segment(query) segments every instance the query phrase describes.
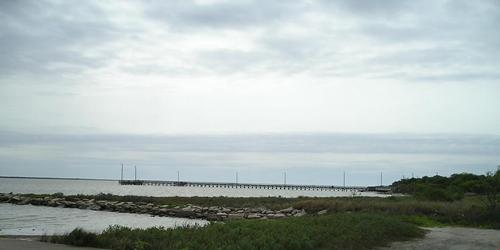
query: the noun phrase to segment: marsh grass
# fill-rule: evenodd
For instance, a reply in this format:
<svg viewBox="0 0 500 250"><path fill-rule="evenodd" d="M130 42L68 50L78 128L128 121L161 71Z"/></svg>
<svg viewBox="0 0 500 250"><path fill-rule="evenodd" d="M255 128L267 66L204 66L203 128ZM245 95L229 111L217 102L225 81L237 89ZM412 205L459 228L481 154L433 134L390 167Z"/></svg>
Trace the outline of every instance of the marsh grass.
<svg viewBox="0 0 500 250"><path fill-rule="evenodd" d="M117 249L371 249L379 246L383 246L393 241L405 240L424 236L424 231L412 224L405 222L398 218L371 214L337 214L324 216L310 216L280 220L255 220L233 221L225 223L213 223L205 227L166 229L162 228L134 229L114 226L109 228L100 234L89 233L78 229L64 236L52 236L49 241L60 243L82 246L87 246Z"/></svg>

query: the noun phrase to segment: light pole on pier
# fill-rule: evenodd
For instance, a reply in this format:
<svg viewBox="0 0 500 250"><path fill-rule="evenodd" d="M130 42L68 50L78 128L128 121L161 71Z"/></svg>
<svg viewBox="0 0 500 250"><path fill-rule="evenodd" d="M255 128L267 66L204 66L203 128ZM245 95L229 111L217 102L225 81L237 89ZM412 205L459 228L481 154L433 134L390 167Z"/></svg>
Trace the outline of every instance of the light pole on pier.
<svg viewBox="0 0 500 250"><path fill-rule="evenodd" d="M134 167L134 179L136 182L137 178L137 169L135 165Z"/></svg>
<svg viewBox="0 0 500 250"><path fill-rule="evenodd" d="M180 174L178 170L177 172L177 181L179 184L180 180Z"/></svg>
<svg viewBox="0 0 500 250"><path fill-rule="evenodd" d="M346 177L345 171L343 171L343 187L347 186L346 185L346 181L345 183Z"/></svg>
<svg viewBox="0 0 500 250"><path fill-rule="evenodd" d="M121 165L121 176L120 180L123 181L123 162Z"/></svg>
<svg viewBox="0 0 500 250"><path fill-rule="evenodd" d="M380 185L382 188L383 184L383 176L381 171L380 173Z"/></svg>
<svg viewBox="0 0 500 250"><path fill-rule="evenodd" d="M286 172L282 173L284 174L284 185L286 185Z"/></svg>

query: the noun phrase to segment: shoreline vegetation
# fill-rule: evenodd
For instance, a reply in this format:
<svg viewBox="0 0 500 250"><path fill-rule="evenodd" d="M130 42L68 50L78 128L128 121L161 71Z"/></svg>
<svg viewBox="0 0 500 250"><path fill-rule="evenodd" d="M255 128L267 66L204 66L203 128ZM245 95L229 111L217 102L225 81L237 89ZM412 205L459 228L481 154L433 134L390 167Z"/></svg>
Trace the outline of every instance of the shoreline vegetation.
<svg viewBox="0 0 500 250"><path fill-rule="evenodd" d="M77 229L66 235L48 237L44 240L49 242L85 246L115 249L282 249L286 250L299 249L369 249L384 246L394 241L401 241L424 236L425 231L412 224L389 217L379 215L358 213L354 214L343 213L331 215L298 217L279 220L246 220L230 221L223 223L212 223L203 227L187 227L171 229L158 228L140 229L134 229L119 227L111 227L99 234L90 233Z"/></svg>
<svg viewBox="0 0 500 250"><path fill-rule="evenodd" d="M238 198L230 197L163 197L121 196L109 194L66 196L60 193L49 195L23 194L0 194L0 202L7 202L20 205L27 204L69 207L123 212L142 213L170 216L169 211L177 211L174 216L190 218L205 218L214 222L202 227L133 229L113 226L101 233L97 234L78 229L66 235L42 237L45 241L82 246L104 247L114 249L316 249L369 249L386 245L394 241L399 241L423 236L425 232L418 227L461 226L500 229L500 205L499 207L500 171L484 175L458 174L447 177L440 176L406 179L393 183L391 189L408 195L385 197L301 197L293 198L271 197Z"/></svg>

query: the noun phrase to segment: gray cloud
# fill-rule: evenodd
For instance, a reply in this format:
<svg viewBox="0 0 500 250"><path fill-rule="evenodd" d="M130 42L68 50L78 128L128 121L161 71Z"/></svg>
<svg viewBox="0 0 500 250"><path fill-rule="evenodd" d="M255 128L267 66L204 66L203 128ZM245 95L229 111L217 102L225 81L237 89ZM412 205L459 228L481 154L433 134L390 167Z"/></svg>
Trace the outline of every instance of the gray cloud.
<svg viewBox="0 0 500 250"><path fill-rule="evenodd" d="M280 134L216 135L187 135L183 136L151 135L87 134L27 134L4 131L0 133L2 140L0 145L6 147L24 145L54 146L73 147L75 151L87 148L91 149L114 150L123 149L141 151L168 152L265 152L272 153L283 152L328 153L363 153L374 154L378 153L401 154L475 154L496 155L500 154L500 137L488 135L455 135L435 134L429 135L421 134L417 135L407 134Z"/></svg>
<svg viewBox="0 0 500 250"><path fill-rule="evenodd" d="M270 72L287 74L304 73L320 76L352 76L377 79L381 77L407 81L424 81L429 78L444 81L499 80L495 68L500 67L500 35L496 31L500 18L500 7L496 1L471 2L467 1L307 1L302 2L260 1L228 1L209 4L200 4L193 1L153 1L135 2L139 13L142 9L142 21L134 23L134 27L110 21L119 12L111 12L112 8L102 8L98 2L83 2L76 5L64 2L46 1L27 1L3 2L0 14L3 20L1 25L0 69L5 77L21 73L57 75L64 72L77 74L87 69L98 69L107 66L110 61L119 60L117 56L126 46L101 50L97 49L114 41L124 42L140 38L145 45L152 39L176 40L179 33L185 39L198 39L205 34L218 34L224 31L243 31L255 34L252 49L217 48L186 51L181 49L170 56L178 56L179 52L184 58L176 65L163 65L154 60L129 62L125 65L118 65L116 69L130 74L180 76L210 74L214 75L240 73L253 75ZM149 22L159 23L165 34L159 37L153 26Z"/></svg>
<svg viewBox="0 0 500 250"><path fill-rule="evenodd" d="M151 1L145 6L146 14L151 17L168 25L168 27L174 30L194 29L195 30L202 28L226 28L239 29L266 25L300 16L300 12L307 8L307 4L298 2L268 1L256 0L258 1L228 1L215 4L198 4L193 1L187 1L177 0L175 1Z"/></svg>
<svg viewBox="0 0 500 250"><path fill-rule="evenodd" d="M106 59L106 55L90 55L85 52L109 42L117 35L116 27L109 21L103 11L89 2L76 6L66 2L44 1L2 1L0 8L0 16L2 20L0 27L0 52L2 56L0 60L0 69L4 75L22 73L27 73L36 75L51 74L57 75L63 72L80 72L82 68L94 68L102 66Z"/></svg>

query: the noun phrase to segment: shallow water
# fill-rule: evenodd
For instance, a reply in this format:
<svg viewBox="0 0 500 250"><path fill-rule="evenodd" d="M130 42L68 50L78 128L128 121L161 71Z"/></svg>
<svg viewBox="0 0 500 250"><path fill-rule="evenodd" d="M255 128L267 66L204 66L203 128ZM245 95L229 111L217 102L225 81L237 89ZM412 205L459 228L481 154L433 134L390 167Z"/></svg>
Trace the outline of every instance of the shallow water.
<svg viewBox="0 0 500 250"><path fill-rule="evenodd" d="M303 196L320 197L353 196L351 195L374 196L384 196L379 194L370 192L354 193L350 191L328 191L306 190L256 189L228 188L192 187L156 186L145 186L119 185L117 181L83 180L42 179L6 178L0 178L0 192L5 193L11 192L18 193L53 194L51 193L61 192L67 195L82 194L87 194L110 193L118 195L160 196L184 196L188 197L195 196L203 196L214 197L218 196L239 197L266 197L270 196L293 197Z"/></svg>
<svg viewBox="0 0 500 250"><path fill-rule="evenodd" d="M63 234L69 232L78 227L94 232L100 232L112 225L119 225L134 228L145 228L159 226L167 228L182 226L206 225L208 221L179 218L165 217L153 217L149 215L139 214L119 213L103 211L97 211L67 208L48 207L27 205L0 204L0 235L42 235Z"/></svg>

